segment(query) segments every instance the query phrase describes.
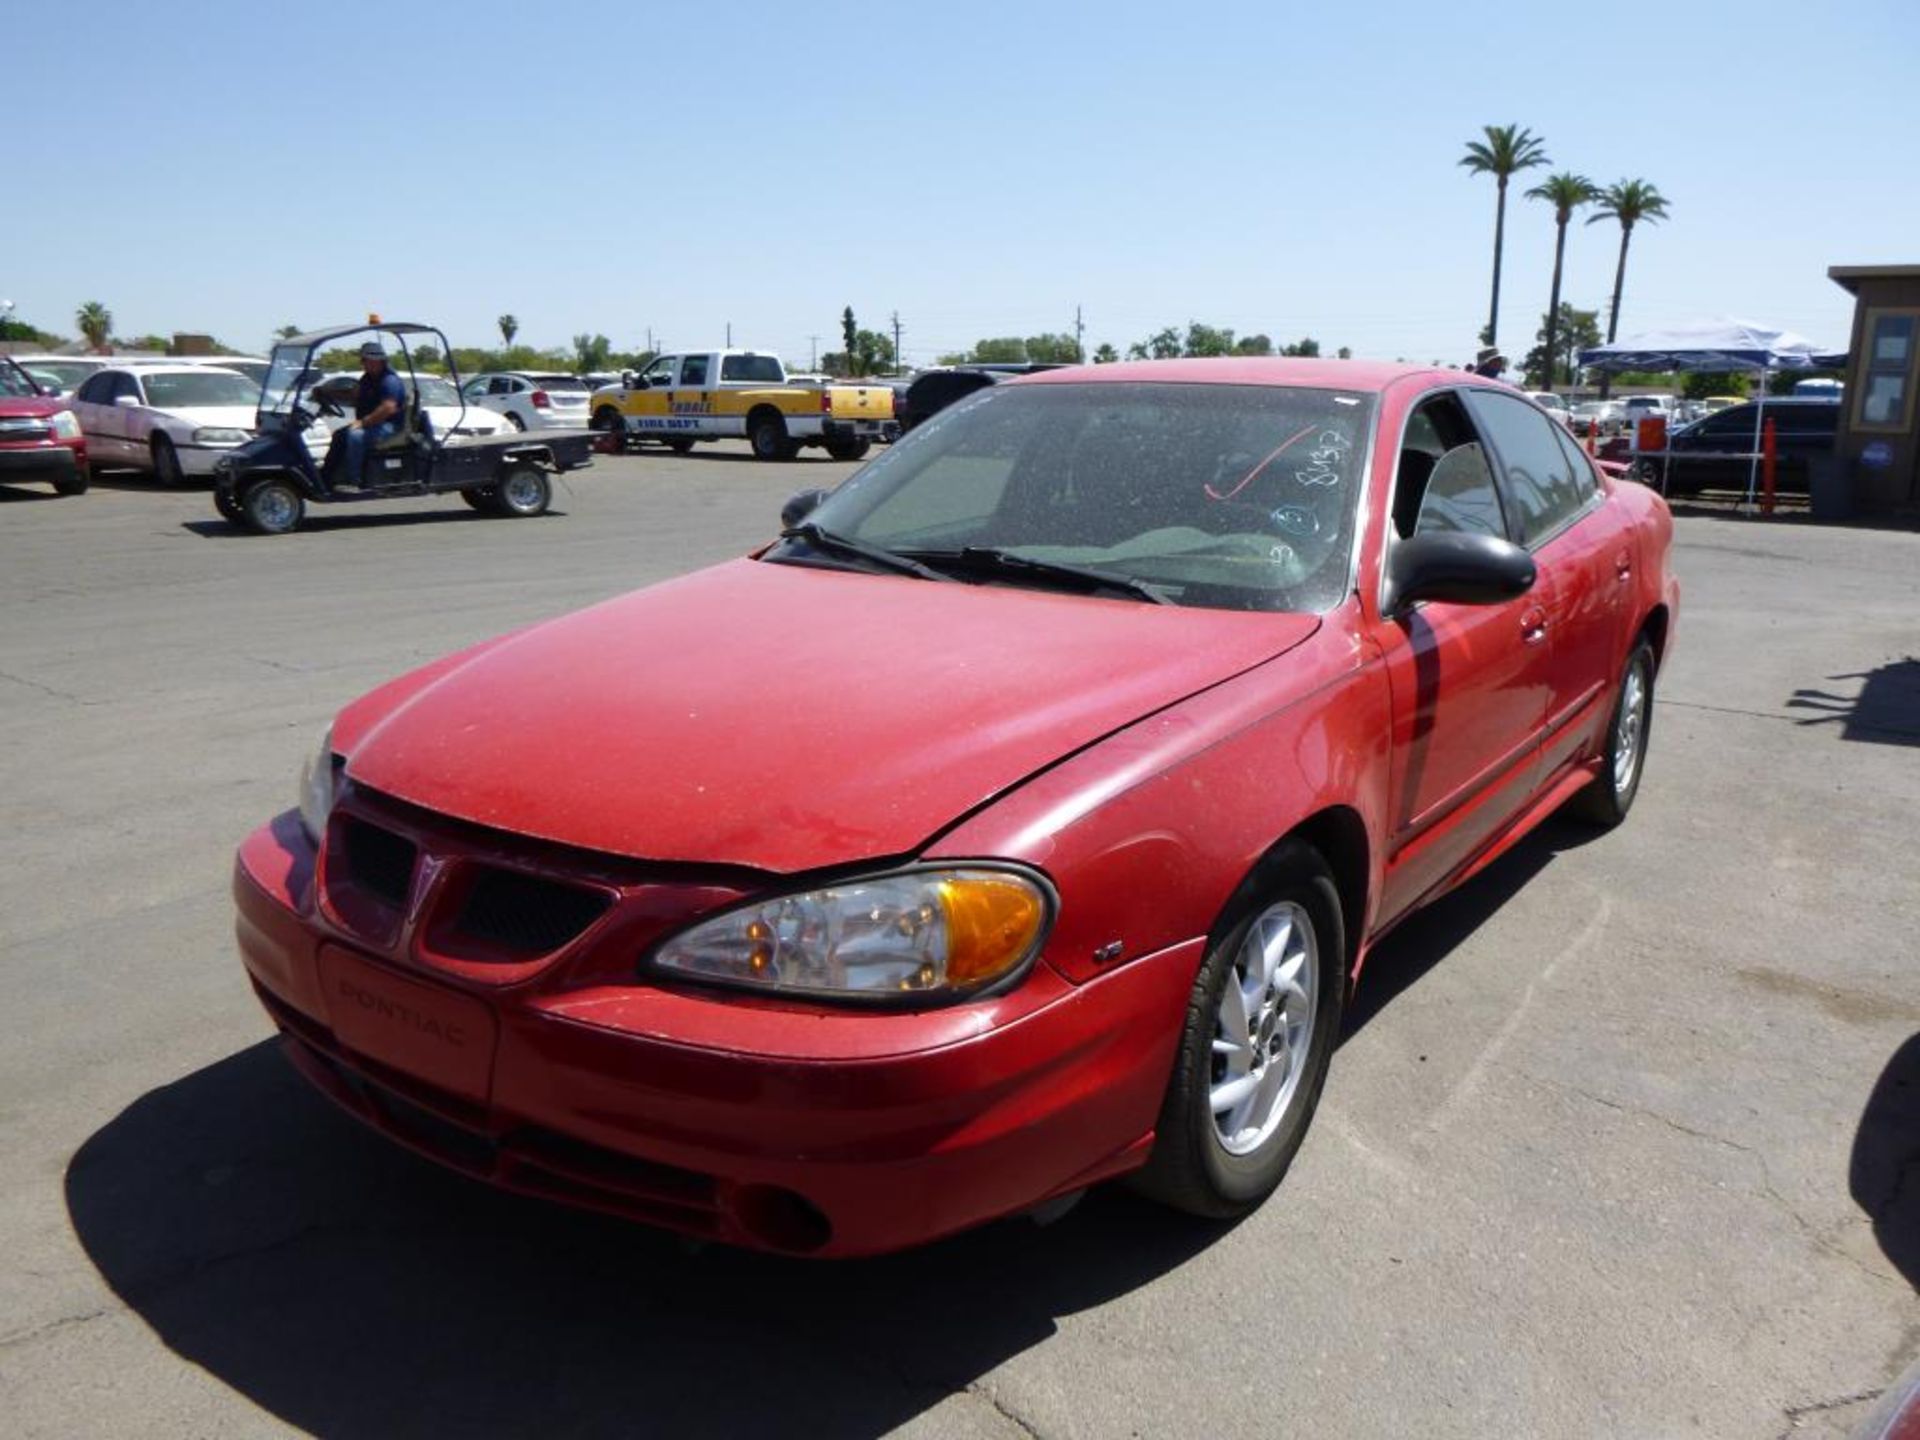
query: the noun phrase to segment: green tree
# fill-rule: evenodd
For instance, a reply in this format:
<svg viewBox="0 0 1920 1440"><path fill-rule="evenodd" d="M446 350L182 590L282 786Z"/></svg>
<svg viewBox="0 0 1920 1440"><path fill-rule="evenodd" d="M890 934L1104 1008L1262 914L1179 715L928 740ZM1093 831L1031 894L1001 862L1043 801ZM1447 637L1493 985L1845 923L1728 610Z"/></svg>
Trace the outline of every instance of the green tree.
<svg viewBox="0 0 1920 1440"><path fill-rule="evenodd" d="M91 300L81 305L75 314L75 324L92 349L97 351L104 350L112 334L113 318L110 311L99 301Z"/></svg>
<svg viewBox="0 0 1920 1440"><path fill-rule="evenodd" d="M1082 357L1078 344L1072 335L1061 333L1048 333L1029 337L1024 342L1027 359L1033 362L1070 364L1079 362Z"/></svg>
<svg viewBox="0 0 1920 1440"><path fill-rule="evenodd" d="M1112 344L1104 342L1098 346L1093 355L1092 359L1094 364L1103 364L1118 363L1120 356Z"/></svg>
<svg viewBox="0 0 1920 1440"><path fill-rule="evenodd" d="M1235 341L1231 351L1236 355L1249 356L1270 356L1275 353L1273 343L1270 337L1264 334L1256 334L1242 337Z"/></svg>
<svg viewBox="0 0 1920 1440"><path fill-rule="evenodd" d="M1573 383L1577 370L1576 364L1578 351L1599 344L1598 310L1580 310L1563 301L1556 314L1544 315L1536 336L1537 344L1523 359L1521 369L1526 377L1544 377L1544 388ZM1555 349L1550 352L1547 347L1551 338Z"/></svg>
<svg viewBox="0 0 1920 1440"><path fill-rule="evenodd" d="M22 341L44 346L50 346L60 343L58 337L40 330L29 324L9 318L0 317L0 341Z"/></svg>
<svg viewBox="0 0 1920 1440"><path fill-rule="evenodd" d="M1025 340L1019 337L997 337L977 341L968 358L975 363L1024 363L1030 359Z"/></svg>
<svg viewBox="0 0 1920 1440"><path fill-rule="evenodd" d="M854 342L854 354L856 363L852 373L861 376L875 375L891 368L893 364L894 350L890 337L869 330L861 329L856 332Z"/></svg>
<svg viewBox="0 0 1920 1440"><path fill-rule="evenodd" d="M1546 331L1542 339L1543 355L1557 357L1559 353L1555 334L1556 322L1560 312L1566 232L1574 211L1594 200L1598 194L1597 187L1586 177L1570 172L1562 172L1551 176L1525 193L1526 197L1546 201L1554 207L1556 239ZM1549 389L1555 384L1550 367L1538 373L1528 369L1527 374L1538 378L1538 383Z"/></svg>
<svg viewBox="0 0 1920 1440"><path fill-rule="evenodd" d="M848 368L840 373L847 374L855 374L862 373L852 367L858 362L858 329L852 308L848 306L843 309L843 314L841 323L844 340L844 349L841 354Z"/></svg>
<svg viewBox="0 0 1920 1440"><path fill-rule="evenodd" d="M1749 394L1749 379L1742 373L1696 372L1685 374L1682 384L1682 398L1699 400L1718 395L1745 397Z"/></svg>
<svg viewBox="0 0 1920 1440"><path fill-rule="evenodd" d="M415 365L419 368L439 371L444 369L444 358L436 346L423 344L413 348L412 354Z"/></svg>
<svg viewBox="0 0 1920 1440"><path fill-rule="evenodd" d="M1190 320L1184 342L1184 355L1191 357L1215 357L1233 354L1234 332L1230 329L1221 329Z"/></svg>
<svg viewBox="0 0 1920 1440"><path fill-rule="evenodd" d="M302 333L297 325L290 323L280 327L274 331L274 338L281 340L286 340Z"/></svg>
<svg viewBox="0 0 1920 1440"><path fill-rule="evenodd" d="M1497 336L1504 229L1504 214L1509 178L1520 171L1549 163L1542 140L1516 125L1482 127L1485 139L1468 142L1465 155L1457 162L1472 173L1494 175L1497 186L1497 202L1490 309L1483 344L1497 345Z"/></svg>
<svg viewBox="0 0 1920 1440"><path fill-rule="evenodd" d="M1168 327L1141 341L1130 346L1127 353L1129 359L1168 359L1180 357L1183 353L1181 335L1175 327Z"/></svg>
<svg viewBox="0 0 1920 1440"><path fill-rule="evenodd" d="M517 319L511 312L498 316L496 323L502 336L503 346L511 349L520 327Z"/></svg>
<svg viewBox="0 0 1920 1440"><path fill-rule="evenodd" d="M1352 358L1352 352L1349 347L1343 346L1337 350L1337 358L1344 360L1348 360Z"/></svg>
<svg viewBox="0 0 1920 1440"><path fill-rule="evenodd" d="M577 373L608 370L611 365L611 342L605 335L580 333L573 337L574 357Z"/></svg>
<svg viewBox="0 0 1920 1440"><path fill-rule="evenodd" d="M1321 352L1319 342L1311 337L1305 337L1299 341L1291 343L1283 347L1281 352L1283 356L1307 358L1318 358Z"/></svg>
<svg viewBox="0 0 1920 1440"><path fill-rule="evenodd" d="M1606 337L1609 345L1615 340L1624 287L1624 277L1632 231L1638 223L1656 223L1669 217L1668 202L1651 183L1637 179L1619 181L1598 193L1594 200L1595 213L1587 219L1588 225L1610 219L1620 224L1621 237ZM1609 387L1603 378L1602 395L1606 394Z"/></svg>

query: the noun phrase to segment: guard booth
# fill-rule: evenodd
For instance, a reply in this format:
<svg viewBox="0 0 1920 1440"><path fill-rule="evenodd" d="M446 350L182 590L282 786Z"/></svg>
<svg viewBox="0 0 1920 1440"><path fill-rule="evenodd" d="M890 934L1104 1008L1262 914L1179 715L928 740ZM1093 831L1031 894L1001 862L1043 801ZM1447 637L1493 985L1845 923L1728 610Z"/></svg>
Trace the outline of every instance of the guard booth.
<svg viewBox="0 0 1920 1440"><path fill-rule="evenodd" d="M1856 298L1845 379L1846 391L1838 448L1850 474L1854 500L1859 509L1880 512L1920 512L1920 407L1916 407L1916 389L1920 387L1920 265L1830 266L1828 276Z"/></svg>

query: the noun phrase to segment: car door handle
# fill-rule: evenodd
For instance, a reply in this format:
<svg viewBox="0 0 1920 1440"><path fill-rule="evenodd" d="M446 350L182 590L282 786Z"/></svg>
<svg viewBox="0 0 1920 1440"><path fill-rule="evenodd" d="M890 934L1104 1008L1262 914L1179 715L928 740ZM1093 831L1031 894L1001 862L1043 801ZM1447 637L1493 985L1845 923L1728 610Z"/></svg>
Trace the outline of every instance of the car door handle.
<svg viewBox="0 0 1920 1440"><path fill-rule="evenodd" d="M1548 626L1548 618L1545 609L1537 605L1528 609L1522 616L1520 622L1523 642L1529 645L1539 644L1545 638Z"/></svg>

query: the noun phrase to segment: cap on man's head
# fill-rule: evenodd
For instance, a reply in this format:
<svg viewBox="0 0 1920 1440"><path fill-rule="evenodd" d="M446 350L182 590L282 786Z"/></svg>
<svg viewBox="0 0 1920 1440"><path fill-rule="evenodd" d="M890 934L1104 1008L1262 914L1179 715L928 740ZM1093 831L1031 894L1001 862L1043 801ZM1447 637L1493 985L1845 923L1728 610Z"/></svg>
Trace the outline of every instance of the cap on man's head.
<svg viewBox="0 0 1920 1440"><path fill-rule="evenodd" d="M1481 349L1476 356L1476 365L1485 365L1490 363L1497 362L1503 365L1507 363L1506 357L1501 353L1497 347L1490 346Z"/></svg>
<svg viewBox="0 0 1920 1440"><path fill-rule="evenodd" d="M381 345L376 341L368 341L361 346L359 352L360 357L364 359L372 358L385 359L386 353Z"/></svg>

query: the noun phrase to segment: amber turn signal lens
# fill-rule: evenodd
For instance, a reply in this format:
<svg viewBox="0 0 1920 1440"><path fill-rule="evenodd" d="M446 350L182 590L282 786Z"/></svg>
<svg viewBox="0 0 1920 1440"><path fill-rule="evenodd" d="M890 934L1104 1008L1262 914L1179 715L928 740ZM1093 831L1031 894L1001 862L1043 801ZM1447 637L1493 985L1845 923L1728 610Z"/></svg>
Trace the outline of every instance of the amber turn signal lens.
<svg viewBox="0 0 1920 1440"><path fill-rule="evenodd" d="M949 943L946 972L947 985L964 990L989 982L1009 970L1028 954L1045 921L1044 904L1033 886L1013 878L978 872L941 881L937 892L945 914Z"/></svg>

